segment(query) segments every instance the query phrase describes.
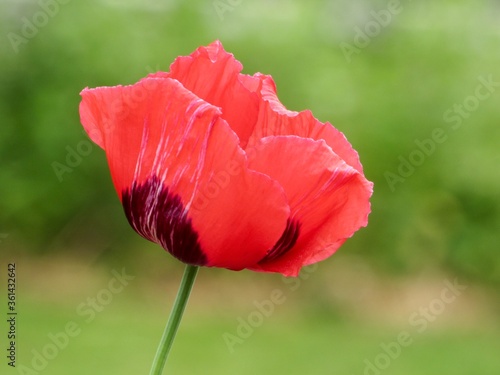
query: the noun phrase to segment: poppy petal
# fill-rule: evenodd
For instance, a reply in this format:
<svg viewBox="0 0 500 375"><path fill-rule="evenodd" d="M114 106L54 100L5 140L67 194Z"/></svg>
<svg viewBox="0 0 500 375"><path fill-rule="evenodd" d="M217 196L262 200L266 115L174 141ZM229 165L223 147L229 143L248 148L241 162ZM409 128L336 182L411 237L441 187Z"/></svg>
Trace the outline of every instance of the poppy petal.
<svg viewBox="0 0 500 375"><path fill-rule="evenodd" d="M171 65L168 73L163 72L153 73L150 77L175 79L182 83L185 88L204 100L221 109L223 117L240 138L240 146L244 147L257 121L259 102L258 94L247 89L240 80L243 75L239 74L242 69L242 64L234 58L233 54L226 52L218 40L209 45L199 48L189 56L178 57Z"/></svg>
<svg viewBox="0 0 500 375"><path fill-rule="evenodd" d="M278 242L279 253L275 254L270 253L251 269L258 271L279 272L289 276L297 276L302 266L314 263L324 259L333 254L343 242L362 226L366 226L370 207L369 198L372 193L372 183L368 182L363 175L343 161L325 142L293 136L277 136L264 138L255 145L255 154L248 166L268 175L279 182L284 189L290 205L291 213L287 228L280 240L285 246Z"/></svg>
<svg viewBox="0 0 500 375"><path fill-rule="evenodd" d="M256 74L253 77L247 76L240 81L250 90L259 91L262 101L259 110L259 116L248 142L247 148L252 148L260 139L268 136L289 135L295 135L306 138L311 138L315 140L324 140L336 154L340 156L346 163L360 172L363 170L359 160L358 154L352 147L343 134L329 123L322 123L316 119L309 110L297 112L287 110L279 100L277 96L275 84L271 76Z"/></svg>
<svg viewBox="0 0 500 375"><path fill-rule="evenodd" d="M175 256L187 263L236 269L243 269L263 258L268 251L279 239L285 229L290 210L284 192L277 182L261 173L248 169L245 152L238 146L238 138L221 115L221 111L185 89L177 80L166 78L147 78L131 86L106 87L83 91L80 109L82 123L89 134L106 152L114 185L133 227L146 238L163 246Z"/></svg>

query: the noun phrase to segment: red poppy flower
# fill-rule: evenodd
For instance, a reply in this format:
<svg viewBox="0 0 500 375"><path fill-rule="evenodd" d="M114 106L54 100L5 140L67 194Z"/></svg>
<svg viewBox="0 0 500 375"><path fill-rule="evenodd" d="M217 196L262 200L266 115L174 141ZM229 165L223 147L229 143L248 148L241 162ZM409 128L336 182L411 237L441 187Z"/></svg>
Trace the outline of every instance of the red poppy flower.
<svg viewBox="0 0 500 375"><path fill-rule="evenodd" d="M105 150L113 182L130 224L140 235L160 245L180 260L188 264L281 273L288 276L297 276L301 267L323 260L331 255L359 228L366 225L370 208L369 199L372 193L372 183L365 179L358 156L344 136L329 123L320 123L309 111L293 112L286 109L277 97L275 84L270 76L256 74L252 76L241 74L242 65L217 42L201 47L189 56L177 58L168 73L161 72L152 74L133 85L84 89L80 106L81 122L92 140Z"/></svg>

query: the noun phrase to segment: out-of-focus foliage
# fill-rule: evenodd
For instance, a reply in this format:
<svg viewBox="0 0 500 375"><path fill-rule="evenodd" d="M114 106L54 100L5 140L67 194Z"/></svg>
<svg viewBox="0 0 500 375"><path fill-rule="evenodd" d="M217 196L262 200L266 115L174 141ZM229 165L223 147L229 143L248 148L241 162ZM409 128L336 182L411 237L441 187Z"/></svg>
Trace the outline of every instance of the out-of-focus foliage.
<svg viewBox="0 0 500 375"><path fill-rule="evenodd" d="M244 73L263 72L274 76L281 99L290 110L310 109L321 121L330 121L344 133L359 152L367 177L376 183L369 226L347 242L342 251L355 253L383 270L398 273L416 273L429 269L438 269L488 283L500 283L499 231L500 225L500 196L499 192L500 92L500 4L496 1L401 1L397 12L385 22L380 12L389 8L385 1L243 1L218 9L215 1L137 1L91 0L61 3L28 41L13 48L11 32L23 38L23 27L43 10L39 1L3 1L0 5L0 119L0 233L9 233L9 245L33 253L68 252L100 252L106 249L121 256L143 243L127 224L111 183L103 151L89 142L78 120L79 92L85 87L133 83L151 71L166 70L176 56L188 54L198 47L217 39L244 64ZM438 128L446 139L423 152L417 145L431 138ZM485 79L494 81L477 97L477 88ZM54 165L68 167L58 178ZM456 118L455 104L464 108ZM360 40L360 31L373 34ZM411 160L418 166L402 167Z"/></svg>

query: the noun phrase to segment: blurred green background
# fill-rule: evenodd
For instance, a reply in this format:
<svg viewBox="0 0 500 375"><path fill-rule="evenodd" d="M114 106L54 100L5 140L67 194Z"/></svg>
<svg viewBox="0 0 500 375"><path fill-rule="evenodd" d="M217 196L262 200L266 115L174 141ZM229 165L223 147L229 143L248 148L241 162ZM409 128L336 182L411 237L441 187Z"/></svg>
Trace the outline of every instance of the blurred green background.
<svg viewBox="0 0 500 375"><path fill-rule="evenodd" d="M6 291L7 263L15 261L18 271L17 369L11 369L3 358L0 373L41 374L147 374L182 273L182 265L156 246L143 240L129 227L111 183L104 152L90 143L78 121L79 92L85 87L134 83L152 71L167 70L172 60L218 38L243 64L245 73L262 72L274 76L281 101L291 110L311 109L319 120L332 122L358 150L368 178L375 183L369 226L350 239L336 255L292 281L273 275L202 268L167 367L173 374L435 374L492 374L500 371L500 298L499 215L500 69L500 2L495 0L417 1L286 1L282 0L162 1L143 0L35 1L4 0L0 2L0 182L0 244L2 289ZM80 331L54 353L50 353L51 338L63 333L68 322L76 323ZM286 300L266 316L257 308L277 288ZM108 284L123 269L135 278L110 298ZM97 298L91 322L81 308ZM3 353L8 326L3 323L0 332ZM395 343L404 332L410 336L408 345ZM0 301L6 314L7 291Z"/></svg>

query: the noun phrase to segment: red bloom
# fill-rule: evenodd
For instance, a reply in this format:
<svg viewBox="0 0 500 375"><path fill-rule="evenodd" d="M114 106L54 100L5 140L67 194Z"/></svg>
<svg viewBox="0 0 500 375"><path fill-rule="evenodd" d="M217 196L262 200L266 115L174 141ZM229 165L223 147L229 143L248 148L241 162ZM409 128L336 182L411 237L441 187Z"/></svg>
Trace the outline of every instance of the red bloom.
<svg viewBox="0 0 500 375"><path fill-rule="evenodd" d="M105 150L114 184L130 224L140 235L162 246L178 259L188 264L281 273L288 276L297 276L301 267L323 260L333 254L347 238L367 223L373 184L365 179L358 156L344 136L330 124L318 122L310 111L296 112L288 111L277 98L275 84L270 76L256 74L252 76L241 74L242 65L217 41L206 47L201 47L189 56L177 58L168 73L155 73L130 86L102 87L83 90L80 108L81 122L92 140Z"/></svg>

